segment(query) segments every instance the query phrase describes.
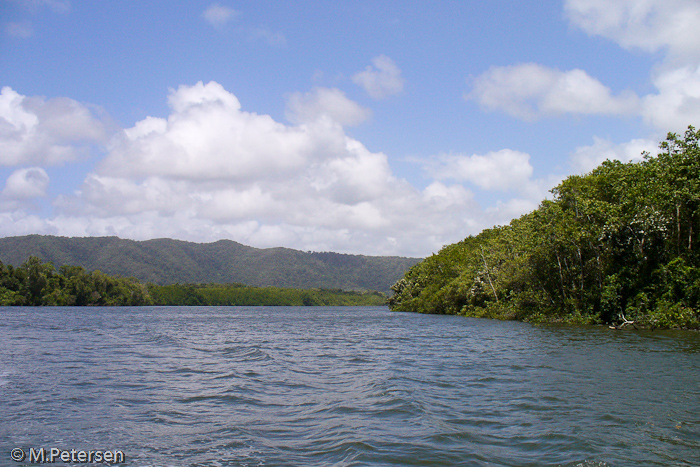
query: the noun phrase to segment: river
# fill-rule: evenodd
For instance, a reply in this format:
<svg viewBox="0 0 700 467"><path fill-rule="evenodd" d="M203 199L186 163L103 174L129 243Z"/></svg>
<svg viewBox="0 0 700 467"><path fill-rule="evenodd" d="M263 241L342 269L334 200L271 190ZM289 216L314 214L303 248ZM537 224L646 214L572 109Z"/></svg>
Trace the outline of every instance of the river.
<svg viewBox="0 0 700 467"><path fill-rule="evenodd" d="M121 451L128 466L578 466L700 466L700 332L612 330L602 327L531 325L524 323L390 312L384 307L205 307L69 308L0 308L0 465L32 465L41 449L71 451L74 461L81 451Z"/></svg>

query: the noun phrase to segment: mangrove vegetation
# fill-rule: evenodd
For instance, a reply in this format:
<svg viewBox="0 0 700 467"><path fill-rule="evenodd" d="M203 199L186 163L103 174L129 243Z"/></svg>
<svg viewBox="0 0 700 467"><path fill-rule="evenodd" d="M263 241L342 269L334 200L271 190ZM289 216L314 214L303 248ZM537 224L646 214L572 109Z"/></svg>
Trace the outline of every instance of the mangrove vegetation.
<svg viewBox="0 0 700 467"><path fill-rule="evenodd" d="M318 305L337 306L382 305L386 303L386 295L376 291L345 291L338 289L298 289L274 287L256 287L239 284L182 284L160 285L150 283L144 284L137 279L112 276L103 273L98 270L90 272L79 266L61 266L57 271L51 262L44 262L36 256L31 256L17 268L0 262L0 306L136 306L159 305L182 306L279 306L313 306Z"/></svg>
<svg viewBox="0 0 700 467"><path fill-rule="evenodd" d="M700 324L700 150L700 132L690 126L683 136L669 133L656 156L645 154L640 162L607 161L586 175L569 177L552 190L553 199L543 201L536 210L502 226L492 228L448 246L412 267L392 287L394 294L389 300L391 310L449 314L540 322L606 323L618 325L625 322L652 327L698 328Z"/></svg>

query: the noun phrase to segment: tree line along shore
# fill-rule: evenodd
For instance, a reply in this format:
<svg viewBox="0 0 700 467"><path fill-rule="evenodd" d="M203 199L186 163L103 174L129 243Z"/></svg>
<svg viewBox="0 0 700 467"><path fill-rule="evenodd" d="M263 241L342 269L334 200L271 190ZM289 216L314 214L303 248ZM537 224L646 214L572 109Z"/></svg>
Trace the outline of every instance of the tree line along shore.
<svg viewBox="0 0 700 467"><path fill-rule="evenodd" d="M700 132L690 126L682 137L670 132L656 156L645 154L640 162L607 161L586 175L568 177L552 190L553 198L542 202L536 210L502 226L492 228L448 246L412 267L392 287L394 294L389 300L391 310L522 320L532 322L558 322L643 326L651 328L700 328Z"/></svg>
<svg viewBox="0 0 700 467"><path fill-rule="evenodd" d="M142 283L137 279L111 276L98 271L87 272L82 266L61 266L57 272L52 262L43 263L40 258L33 256L17 267L0 263L0 306L148 306L153 305L186 306L357 306L385 305L387 295L373 291L349 291L325 289L300 289L273 287L255 287L238 284L181 284L161 285Z"/></svg>

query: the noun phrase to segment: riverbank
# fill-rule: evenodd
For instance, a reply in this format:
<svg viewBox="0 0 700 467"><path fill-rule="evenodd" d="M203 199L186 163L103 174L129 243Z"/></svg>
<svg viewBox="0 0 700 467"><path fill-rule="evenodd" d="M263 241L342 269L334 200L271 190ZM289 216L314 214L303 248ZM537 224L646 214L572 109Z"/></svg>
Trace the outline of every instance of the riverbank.
<svg viewBox="0 0 700 467"><path fill-rule="evenodd" d="M151 305L172 306L371 306L386 305L387 297L383 293L375 291L346 291L338 289L303 289L272 287L254 287L241 284L175 284L169 285L143 284L136 279L110 276L98 271L87 272L84 268L75 266L62 266L57 272L52 263L43 263L38 257L31 257L17 268L0 263L0 306L147 306Z"/></svg>
<svg viewBox="0 0 700 467"><path fill-rule="evenodd" d="M571 176L552 190L553 198L542 202L537 209L503 226L493 227L442 249L414 266L392 288L394 295L388 300L391 310L521 320L535 323L554 322L618 325L628 320L650 328L700 329L700 243L696 238L700 228L700 132L690 126L683 137L671 133L660 145L661 152L655 156L646 154L640 162L607 161L588 174Z"/></svg>
<svg viewBox="0 0 700 467"><path fill-rule="evenodd" d="M543 312L536 312L524 313L506 306L500 306L492 302L488 307L473 309L458 315L467 317L503 320L513 320L525 322L532 324L567 324L607 326L615 330L628 329L644 330L671 329L700 331L700 320L695 310L679 306L658 310L647 315L639 316L632 320L621 314L618 319L606 322L597 317L570 313L566 314L555 314Z"/></svg>

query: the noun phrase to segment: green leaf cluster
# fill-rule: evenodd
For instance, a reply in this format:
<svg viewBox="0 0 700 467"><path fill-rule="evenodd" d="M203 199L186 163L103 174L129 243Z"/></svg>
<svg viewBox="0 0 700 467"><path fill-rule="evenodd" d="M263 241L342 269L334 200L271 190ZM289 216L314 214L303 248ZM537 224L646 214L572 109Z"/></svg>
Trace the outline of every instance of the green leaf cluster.
<svg viewBox="0 0 700 467"><path fill-rule="evenodd" d="M78 306L92 305L97 306L150 305L152 301L146 287L135 279L109 276L99 271L86 272L84 268L75 266L62 266L57 273L52 262L44 263L37 256L32 256L18 267L7 266L0 262L0 305L59 306L71 305Z"/></svg>
<svg viewBox="0 0 700 467"><path fill-rule="evenodd" d="M449 314L542 322L613 323L624 318L654 327L700 328L700 244L697 237L700 230L700 132L690 126L683 137L670 132L657 157L646 154L641 162L607 161L586 175L569 177L552 190L553 199L543 201L538 209L503 226L492 228L448 246L409 269L392 287L393 295L389 300L391 310Z"/></svg>

